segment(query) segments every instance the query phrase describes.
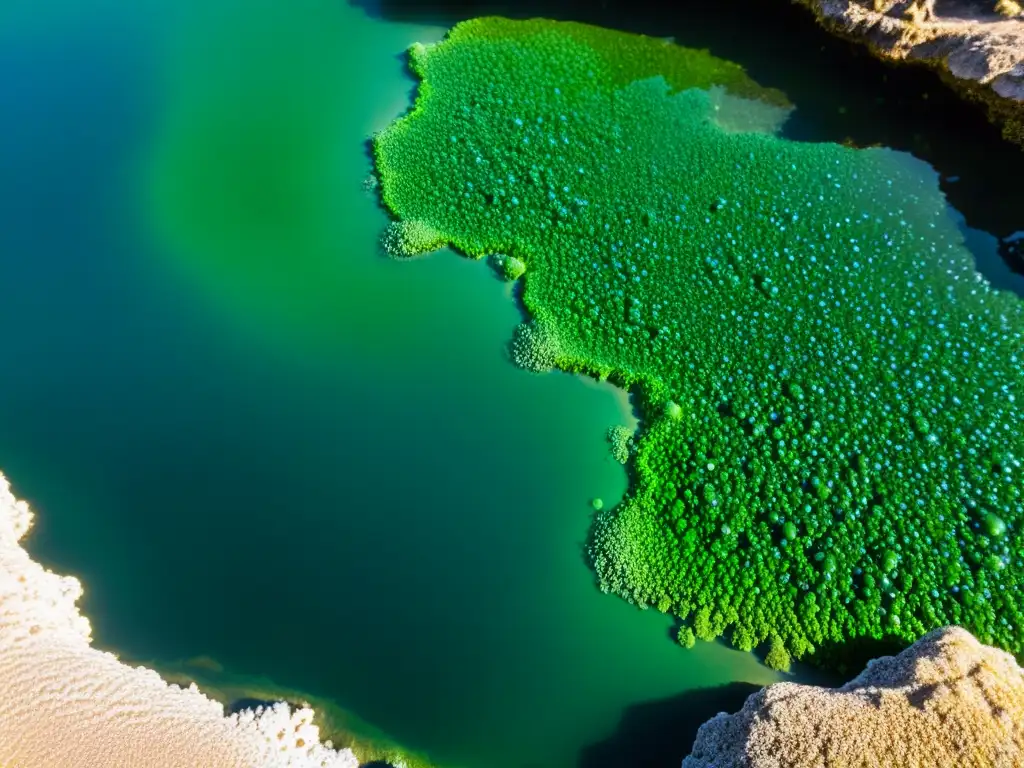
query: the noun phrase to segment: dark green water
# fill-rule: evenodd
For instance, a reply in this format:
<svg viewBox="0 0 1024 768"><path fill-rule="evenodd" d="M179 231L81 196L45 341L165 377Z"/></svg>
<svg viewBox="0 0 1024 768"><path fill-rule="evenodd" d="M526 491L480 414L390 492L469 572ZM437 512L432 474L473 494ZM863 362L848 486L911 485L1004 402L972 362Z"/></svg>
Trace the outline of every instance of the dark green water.
<svg viewBox="0 0 1024 768"><path fill-rule="evenodd" d="M360 185L369 170L364 141L407 107L411 85L398 54L412 41L437 39L442 29L378 21L338 0L146 0L136 3L25 0L0 10L1 109L0 342L6 361L0 383L0 466L39 514L29 549L49 567L81 577L97 644L130 658L164 663L208 655L232 672L333 700L412 749L445 763L481 768L575 765L580 750L609 738L632 706L665 698L696 722L676 727L679 759L697 722L743 699L692 693L695 689L775 679L752 656L704 643L688 654L669 641L670 620L597 592L581 555L593 495L612 503L625 488L624 471L607 456L603 431L630 416L615 392L567 375L527 375L508 364L504 347L520 317L508 291L485 267L445 253L405 264L379 257L376 242L386 219Z"/></svg>

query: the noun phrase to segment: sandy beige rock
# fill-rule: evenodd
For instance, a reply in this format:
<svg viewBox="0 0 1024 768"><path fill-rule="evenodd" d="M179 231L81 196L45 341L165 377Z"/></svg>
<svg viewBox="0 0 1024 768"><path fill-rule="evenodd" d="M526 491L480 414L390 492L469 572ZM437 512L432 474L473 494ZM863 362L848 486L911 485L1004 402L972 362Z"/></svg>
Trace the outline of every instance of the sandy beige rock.
<svg viewBox="0 0 1024 768"><path fill-rule="evenodd" d="M1008 137L1024 142L1024 136L1019 136L1024 115L1024 18L1014 0L952 0L937 5L935 0L796 0L812 10L825 25L849 38L868 43L875 52L887 58L922 61L938 68L952 76L968 95L986 100L994 118L1004 123Z"/></svg>
<svg viewBox="0 0 1024 768"><path fill-rule="evenodd" d="M83 589L76 579L51 573L31 559L19 543L31 526L32 514L25 502L15 500L5 479L0 475L0 732L0 766L12 768L355 768L359 763L349 750L336 751L321 743L309 709L292 710L285 704L226 717L222 706L191 687L168 685L155 671L127 665L90 645L90 624L76 606Z"/></svg>
<svg viewBox="0 0 1024 768"><path fill-rule="evenodd" d="M751 695L740 712L733 715L722 713L701 726L691 755L683 761L683 768L1014 768L1024 765L1024 672L1008 653L980 644L969 632L956 626L933 631L898 656L875 659L861 675L837 690L780 682Z"/></svg>

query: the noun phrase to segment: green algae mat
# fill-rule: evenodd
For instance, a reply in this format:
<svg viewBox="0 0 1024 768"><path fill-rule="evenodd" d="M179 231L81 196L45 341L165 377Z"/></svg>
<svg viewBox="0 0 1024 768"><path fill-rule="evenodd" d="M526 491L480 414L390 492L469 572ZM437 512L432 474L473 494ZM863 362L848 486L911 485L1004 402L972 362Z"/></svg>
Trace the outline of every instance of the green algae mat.
<svg viewBox="0 0 1024 768"><path fill-rule="evenodd" d="M1019 406L1024 318L1019 300L994 290L977 274L931 168L904 153L784 140L774 133L789 108L781 93L761 88L733 64L662 41L572 24L487 18L459 24L441 44L412 47L409 63L422 82L414 109L374 139L383 201L398 220L385 235L385 247L395 255L414 255L448 243L472 257L492 256L507 278L522 281L521 297L532 319L515 333L511 355L522 367L585 372L635 390L644 418L638 436L617 446L633 470L633 488L621 505L597 511L589 551L601 588L684 619L680 643L726 635L742 650L769 643L768 662L780 668L822 646L861 637L915 639L931 627L960 623L984 641L1021 652L1021 462L1024 452Z"/></svg>

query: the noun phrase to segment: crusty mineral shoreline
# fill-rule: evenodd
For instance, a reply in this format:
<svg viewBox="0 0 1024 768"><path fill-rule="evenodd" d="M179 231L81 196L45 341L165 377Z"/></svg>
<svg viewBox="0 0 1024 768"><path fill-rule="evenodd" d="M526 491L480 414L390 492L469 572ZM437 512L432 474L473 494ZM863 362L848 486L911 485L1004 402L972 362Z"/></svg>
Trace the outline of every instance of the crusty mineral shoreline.
<svg viewBox="0 0 1024 768"><path fill-rule="evenodd" d="M292 710L285 704L226 717L222 706L195 689L169 685L153 671L124 665L114 656L90 646L90 624L75 605L83 590L77 579L48 572L31 559L19 543L31 526L32 514L26 503L15 499L5 478L0 474L0 760L0 765L21 768L296 768L355 768L359 762L350 750L336 751L321 742L309 708Z"/></svg>
<svg viewBox="0 0 1024 768"><path fill-rule="evenodd" d="M0 766L32 768L358 768L355 754L320 743L310 708L291 710L286 704L225 717L224 708L194 687L169 686L155 671L127 665L90 645L90 625L76 607L83 590L76 579L51 573L30 558L20 543L33 523L28 505L15 499L5 478L0 474L0 742ZM1009 654L983 645L961 627L934 630L898 656L877 659L857 678L837 690L787 683L773 684L751 696L737 715L720 714L702 726L684 768L852 768L865 766L951 768L1009 768L1024 765L1024 672Z"/></svg>
<svg viewBox="0 0 1024 768"><path fill-rule="evenodd" d="M988 105L992 118L1001 123L1007 137L1024 145L1024 18L1017 0L950 0L944 3L933 0L794 0L811 9L827 27L849 38L866 43L878 54L886 58L924 62L939 69L953 85L970 98L982 100Z"/></svg>
<svg viewBox="0 0 1024 768"><path fill-rule="evenodd" d="M1024 765L1024 672L1008 653L980 644L969 632L956 626L933 631L898 656L875 659L861 675L837 690L787 683L776 683L750 696L739 714L721 713L700 727L691 755L683 761L683 768L875 768L1014 768Z"/></svg>

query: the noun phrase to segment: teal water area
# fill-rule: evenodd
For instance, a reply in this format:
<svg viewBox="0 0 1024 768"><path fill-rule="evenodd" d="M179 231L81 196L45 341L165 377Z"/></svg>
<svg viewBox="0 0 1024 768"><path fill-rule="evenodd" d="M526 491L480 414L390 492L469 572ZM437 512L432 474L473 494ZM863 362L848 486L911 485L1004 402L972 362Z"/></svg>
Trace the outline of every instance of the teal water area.
<svg viewBox="0 0 1024 768"><path fill-rule="evenodd" d="M376 240L387 219L361 185L369 170L365 140L408 107L411 85L400 55L408 43L439 38L439 27L385 22L338 0L142 0L136 3L24 0L0 10L0 111L0 276L6 297L0 304L0 466L39 515L28 549L48 567L81 577L97 646L158 665L205 655L230 673L330 700L439 764L484 768L624 764L615 732L629 731L633 764L674 764L685 753L697 724L775 677L752 656L704 642L688 653L670 641L670 619L597 592L582 554L593 496L612 504L625 491L626 474L607 454L604 430L631 417L628 404L612 389L566 375L531 375L510 366L505 347L520 316L510 291L486 267L445 252L407 263L381 257ZM668 752L657 753L652 725L669 732Z"/></svg>

